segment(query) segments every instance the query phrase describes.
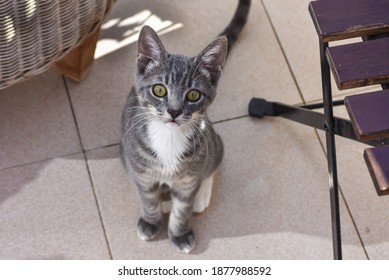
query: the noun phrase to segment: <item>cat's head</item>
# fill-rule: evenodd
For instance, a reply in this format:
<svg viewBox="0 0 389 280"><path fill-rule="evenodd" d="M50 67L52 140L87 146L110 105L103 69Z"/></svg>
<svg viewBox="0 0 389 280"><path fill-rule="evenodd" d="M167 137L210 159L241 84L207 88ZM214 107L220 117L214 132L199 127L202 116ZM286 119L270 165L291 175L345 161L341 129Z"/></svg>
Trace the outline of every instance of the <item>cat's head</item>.
<svg viewBox="0 0 389 280"><path fill-rule="evenodd" d="M139 101L142 107L146 108L160 120L163 122L176 125L181 125L191 121L199 120L216 96L216 90L221 71L226 59L227 49L227 39L224 37L217 38L195 57L189 57L173 54L169 54L165 49L158 36L152 28L144 26L141 31L138 42L137 72L136 79L136 85Z"/></svg>

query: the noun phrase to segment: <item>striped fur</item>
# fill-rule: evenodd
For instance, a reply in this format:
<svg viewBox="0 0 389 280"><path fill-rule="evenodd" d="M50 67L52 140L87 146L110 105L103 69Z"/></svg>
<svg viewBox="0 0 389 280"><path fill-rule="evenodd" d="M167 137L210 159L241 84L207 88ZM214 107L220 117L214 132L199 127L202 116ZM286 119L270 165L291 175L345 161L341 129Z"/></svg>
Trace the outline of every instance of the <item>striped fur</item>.
<svg viewBox="0 0 389 280"><path fill-rule="evenodd" d="M214 130L207 116L206 110L215 98L217 85L227 54L227 40L235 40L243 25L247 16L242 15L242 5L247 6L251 2L241 0L234 18L228 27L226 37L217 38L195 57L188 57L167 52L156 33L148 26L143 27L139 37L138 50L136 84L129 95L122 116L122 133L121 154L123 163L130 177L137 187L142 206L142 212L137 225L139 237L143 240L151 240L161 232L163 216L161 196L163 189L169 188L172 203L168 229L169 239L180 252L188 253L195 247L195 236L190 226L190 222L193 210L201 212L209 205L212 182L211 176L221 162L223 155L223 145L220 137ZM153 92L154 85L164 85L168 94L159 98ZM200 98L193 103L186 98L187 93L194 89L200 92Z"/></svg>
<svg viewBox="0 0 389 280"><path fill-rule="evenodd" d="M250 8L251 4L251 0L239 0L238 6L232 19L228 26L225 29L220 35L222 36L226 36L228 41L228 50L229 52L231 48L237 39L247 21Z"/></svg>

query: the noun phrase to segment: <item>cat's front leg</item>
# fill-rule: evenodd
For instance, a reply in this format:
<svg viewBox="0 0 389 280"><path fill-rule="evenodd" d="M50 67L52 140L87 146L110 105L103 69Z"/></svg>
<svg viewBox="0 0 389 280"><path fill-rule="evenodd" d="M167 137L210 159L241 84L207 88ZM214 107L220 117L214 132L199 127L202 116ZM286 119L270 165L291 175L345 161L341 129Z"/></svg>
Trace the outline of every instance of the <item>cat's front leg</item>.
<svg viewBox="0 0 389 280"><path fill-rule="evenodd" d="M137 223L137 229L138 235L140 239L148 241L153 239L158 236L161 231L162 227L162 207L160 197L160 190L158 182L153 184L137 184L139 192L141 199L142 209L142 213Z"/></svg>
<svg viewBox="0 0 389 280"><path fill-rule="evenodd" d="M198 186L194 186L192 187L187 187L175 188L171 190L172 207L169 220L169 227L168 231L169 239L178 250L179 252L184 253L190 253L194 249L195 245L195 236L193 231L190 226L190 222L193 210L193 205L196 193Z"/></svg>

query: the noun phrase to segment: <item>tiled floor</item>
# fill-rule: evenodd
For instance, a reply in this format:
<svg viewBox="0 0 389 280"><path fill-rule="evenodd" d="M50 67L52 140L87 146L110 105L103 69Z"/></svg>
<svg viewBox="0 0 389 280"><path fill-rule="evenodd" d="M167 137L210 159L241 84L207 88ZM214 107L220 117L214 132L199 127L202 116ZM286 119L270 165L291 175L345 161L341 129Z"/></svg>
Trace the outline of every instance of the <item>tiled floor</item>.
<svg viewBox="0 0 389 280"><path fill-rule="evenodd" d="M211 206L204 214L194 217L193 225L199 242L191 255L175 253L164 232L155 242L139 241L134 227L139 213L137 194L127 177L119 159L120 123L121 109L134 80L134 62L136 54L136 38L141 24L148 24L164 33L161 37L168 51L195 55L229 22L237 0L189 0L147 0L139 1L119 0L104 27L98 50L99 56L89 76L81 83L75 83L62 77L53 70L0 92L0 259L329 259L333 257L325 154L323 150L323 135L310 128L281 119L253 119L247 116L247 105L253 96L290 103L318 100L321 96L317 37L307 9L308 1L254 0L248 23L231 53L220 82L218 96L208 112L225 144L225 157L221 166ZM363 145L337 138L341 191L341 211L344 259L389 259L389 218L384 214L389 207L389 198L377 196L362 157ZM103 46L114 47L108 54ZM346 115L344 109L338 109L337 114ZM337 97L346 94L335 90Z"/></svg>

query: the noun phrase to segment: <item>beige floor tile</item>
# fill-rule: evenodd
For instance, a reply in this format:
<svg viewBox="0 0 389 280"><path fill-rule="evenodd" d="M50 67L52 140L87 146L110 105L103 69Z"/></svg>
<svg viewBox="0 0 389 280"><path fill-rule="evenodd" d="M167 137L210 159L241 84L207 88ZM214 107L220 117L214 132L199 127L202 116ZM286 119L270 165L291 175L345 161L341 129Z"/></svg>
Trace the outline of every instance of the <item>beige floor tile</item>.
<svg viewBox="0 0 389 280"><path fill-rule="evenodd" d="M24 166L0 171L0 259L106 259L110 258L92 189L83 155L75 155L64 158L60 158Z"/></svg>
<svg viewBox="0 0 389 280"><path fill-rule="evenodd" d="M135 225L139 212L138 196L134 187L128 180L119 158L117 146L88 152L88 160L110 245L114 259L301 259L332 259L332 244L330 224L329 199L327 187L326 163L320 146L312 129L297 125L281 119L269 119L257 120L245 118L215 125L225 142L225 157L220 168L218 183L210 207L204 214L194 217L193 225L198 237L198 244L192 255L179 255L168 242L166 231L154 242L144 242L139 240L136 233ZM362 260L365 256L350 219L345 210L342 217L345 258Z"/></svg>
<svg viewBox="0 0 389 280"><path fill-rule="evenodd" d="M210 1L202 0L181 2L167 0L159 1L157 6L155 1L148 0L139 2L118 1L101 35L100 48L103 52L103 46L116 45L119 49L97 59L93 68L86 80L79 84L68 82L84 146L88 149L111 144L118 143L120 136L120 115L126 98L134 81L136 50L136 42L141 24L148 24L165 34L161 38L168 51L194 56L213 39L227 24L231 18L236 4L236 0L220 1ZM231 53L226 64L219 86L219 93L210 111L210 116L213 121L217 121L247 114L248 104L252 96L259 96L272 99L276 98L292 102L300 102L297 94L280 49L261 5L259 1L254 1L248 23ZM196 10L195 14L188 12Z"/></svg>
<svg viewBox="0 0 389 280"><path fill-rule="evenodd" d="M80 152L81 150L77 133L65 87L61 76L54 71L49 71L30 80L0 91L0 169L19 165L55 157L72 153Z"/></svg>
<svg viewBox="0 0 389 280"><path fill-rule="evenodd" d="M289 1L269 0L264 0L263 3L267 10L278 37L298 83L302 93L307 100L314 99L321 96L319 47L316 32L308 11L308 6L309 0Z"/></svg>

